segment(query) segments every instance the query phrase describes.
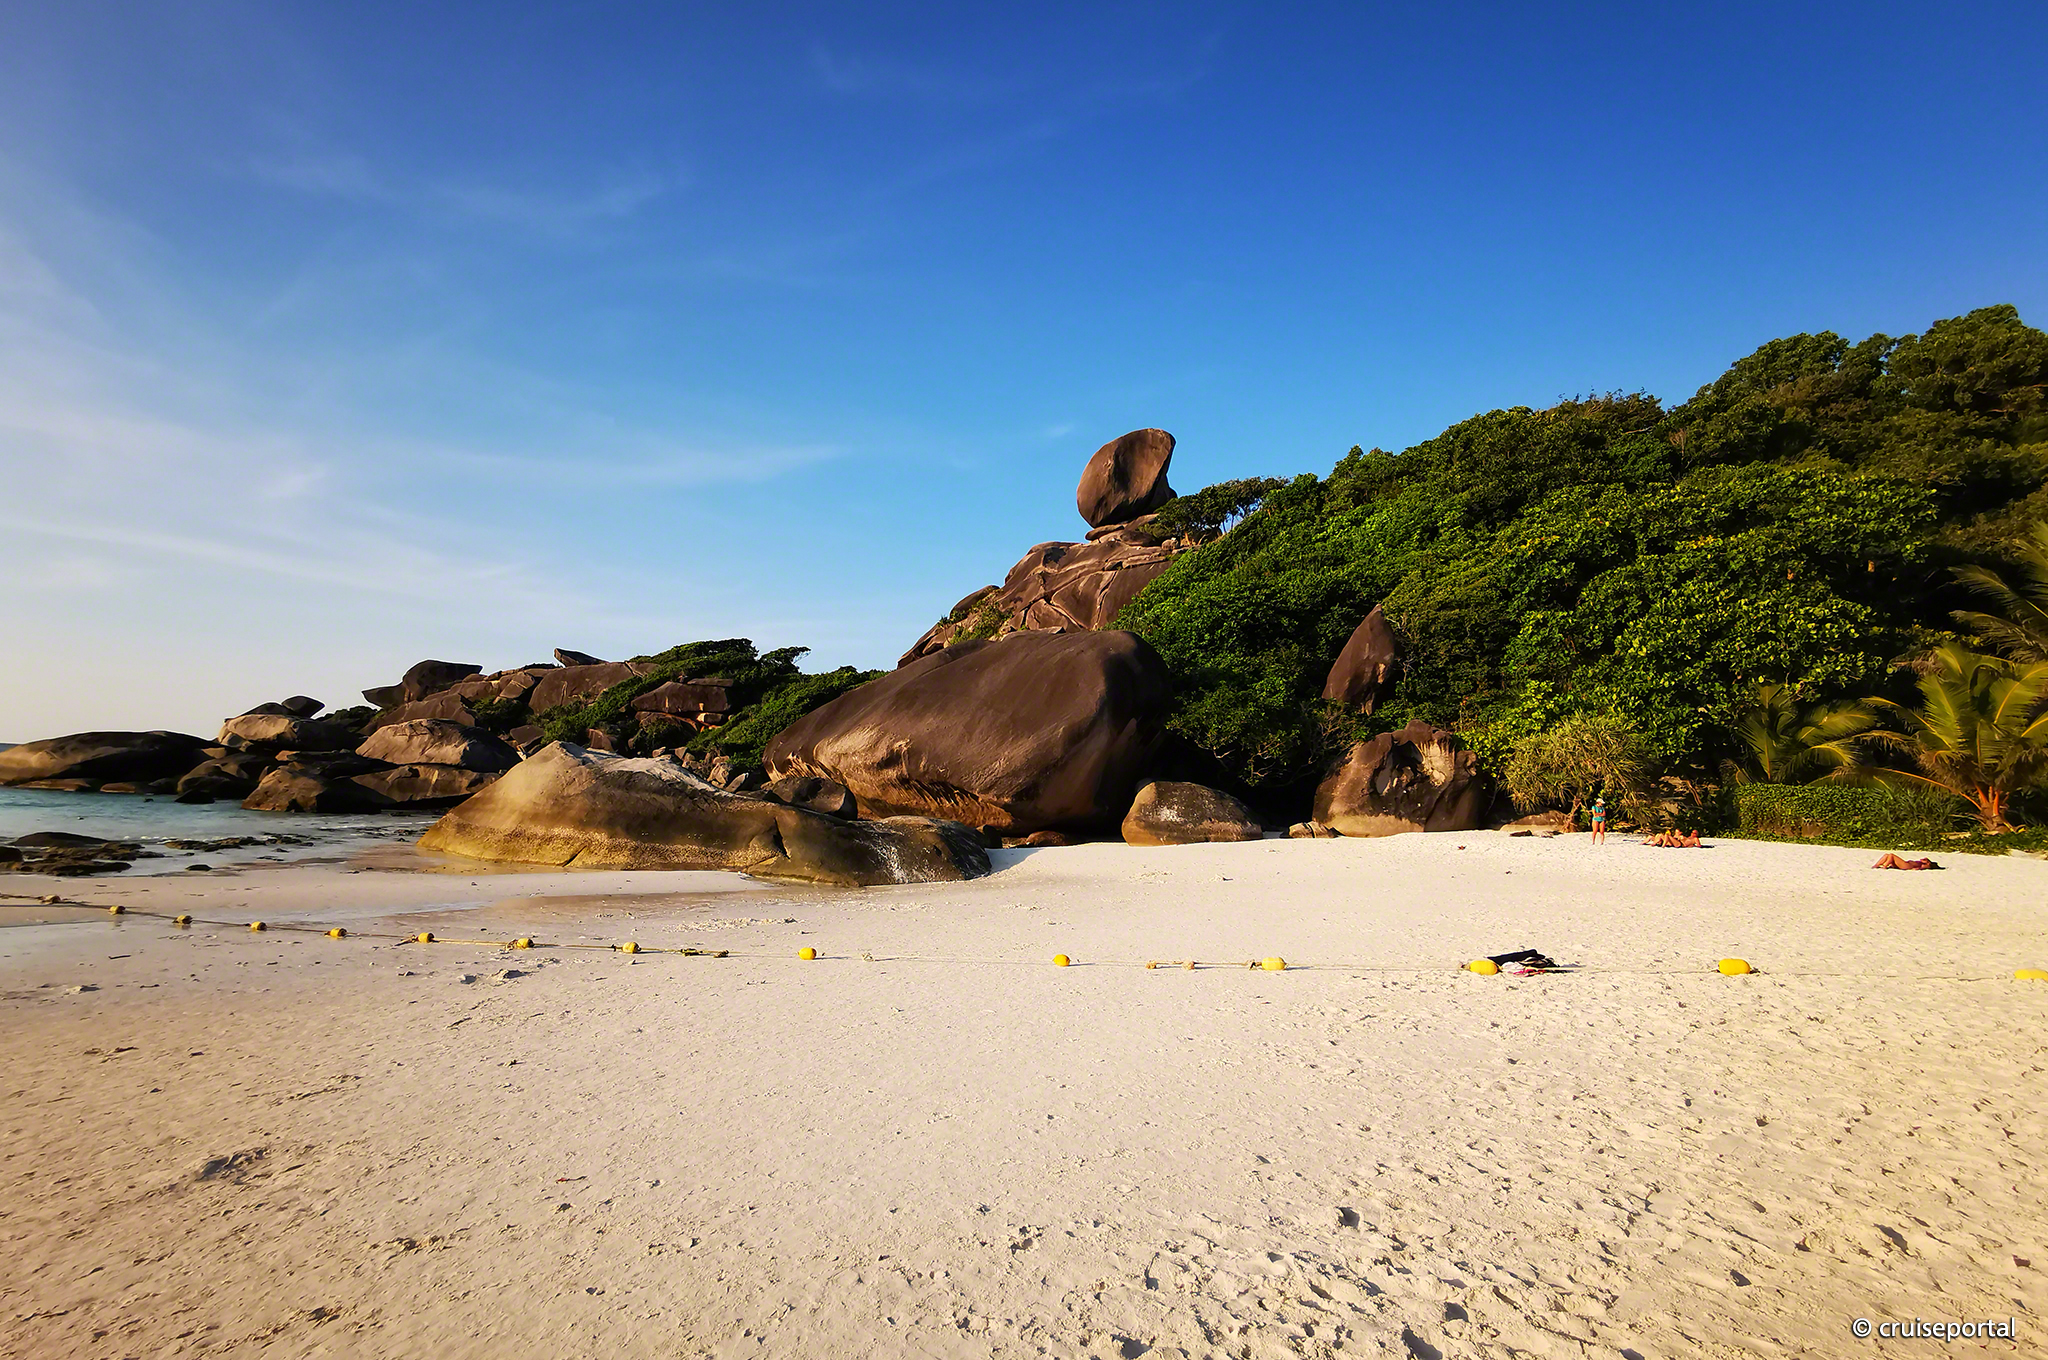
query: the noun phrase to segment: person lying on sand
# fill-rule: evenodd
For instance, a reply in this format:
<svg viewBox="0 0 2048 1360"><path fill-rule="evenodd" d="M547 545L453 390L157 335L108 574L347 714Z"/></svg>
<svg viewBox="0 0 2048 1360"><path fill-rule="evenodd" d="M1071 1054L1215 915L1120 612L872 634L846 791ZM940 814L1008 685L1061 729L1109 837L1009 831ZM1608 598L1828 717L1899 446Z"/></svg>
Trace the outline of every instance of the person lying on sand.
<svg viewBox="0 0 2048 1360"><path fill-rule="evenodd" d="M1643 844L1663 848L1700 848L1701 842L1698 832L1684 832L1675 830L1666 832L1647 838Z"/></svg>
<svg viewBox="0 0 2048 1360"><path fill-rule="evenodd" d="M1941 868L1930 858L1906 859L1889 852L1880 857L1873 867L1880 869L1915 870L1932 870Z"/></svg>

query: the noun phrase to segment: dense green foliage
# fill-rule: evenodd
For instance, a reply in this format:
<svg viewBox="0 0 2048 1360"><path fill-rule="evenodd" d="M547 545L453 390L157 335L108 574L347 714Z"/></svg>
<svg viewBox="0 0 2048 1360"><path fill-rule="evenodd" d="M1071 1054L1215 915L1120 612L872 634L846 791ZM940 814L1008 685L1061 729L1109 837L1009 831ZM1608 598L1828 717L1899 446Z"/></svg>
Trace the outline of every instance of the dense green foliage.
<svg viewBox="0 0 2048 1360"><path fill-rule="evenodd" d="M724 754L741 766L758 767L762 749L775 734L805 714L880 673L844 667L825 674L804 674L795 663L808 649L794 646L760 654L748 638L685 643L658 654L633 659L655 665L651 673L613 686L585 702L552 710L536 720L548 740L583 741L591 728L605 729L617 741L644 750L660 745L683 745L700 754ZM665 724L643 737L629 705L632 700L674 679L715 678L728 679L732 712L723 726L700 732L680 723ZM478 706L479 725L515 725L526 718L521 700Z"/></svg>
<svg viewBox="0 0 2048 1360"><path fill-rule="evenodd" d="M1793 785L1754 783L1736 786L1731 793L1741 835L1772 839L1809 840L1905 848L1938 842L1954 824L1959 805L1947 796L1890 789L1852 787L1830 784Z"/></svg>
<svg viewBox="0 0 2048 1360"><path fill-rule="evenodd" d="M1600 797L1614 798L1622 815L1641 821L1648 810L1655 767L1641 736L1608 714L1576 714L1543 732L1522 739L1512 750L1501 773L1501 784L1518 805L1529 810L1562 805L1574 815Z"/></svg>
<svg viewBox="0 0 2048 1360"><path fill-rule="evenodd" d="M2010 307L1989 307L1897 341L1880 335L1854 345L1828 332L1770 342L1673 410L1640 393L1483 413L1399 454L1355 449L1324 479L1308 475L1265 489L1234 530L1176 560L1117 620L1158 646L1178 682L1173 726L1249 785L1279 787L1310 774L1336 739L1399 726L1414 716L1460 731L1495 771L1519 742L1576 714L1607 714L1639 733L1666 768L1708 770L1741 749L1730 730L1767 680L1804 699L1898 692L1889 664L1948 637L1949 611L1969 599L1950 572L1971 562L2010 567L2004 547L2027 521L2048 516L2048 342ZM1408 668L1393 699L1367 720L1332 714L1317 698L1332 659L1375 602L1400 635Z"/></svg>

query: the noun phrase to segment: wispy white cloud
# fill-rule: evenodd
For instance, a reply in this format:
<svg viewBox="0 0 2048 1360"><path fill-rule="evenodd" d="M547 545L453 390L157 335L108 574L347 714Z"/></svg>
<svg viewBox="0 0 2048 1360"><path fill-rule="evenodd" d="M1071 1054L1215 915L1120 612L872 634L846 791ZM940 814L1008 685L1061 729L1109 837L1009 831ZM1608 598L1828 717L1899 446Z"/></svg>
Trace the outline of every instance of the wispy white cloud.
<svg viewBox="0 0 2048 1360"><path fill-rule="evenodd" d="M842 95L908 98L933 102L978 104L988 103L1020 93L1026 87L1022 81L997 77L963 67L914 62L897 57L837 52L818 42L810 47L810 64L823 86Z"/></svg>

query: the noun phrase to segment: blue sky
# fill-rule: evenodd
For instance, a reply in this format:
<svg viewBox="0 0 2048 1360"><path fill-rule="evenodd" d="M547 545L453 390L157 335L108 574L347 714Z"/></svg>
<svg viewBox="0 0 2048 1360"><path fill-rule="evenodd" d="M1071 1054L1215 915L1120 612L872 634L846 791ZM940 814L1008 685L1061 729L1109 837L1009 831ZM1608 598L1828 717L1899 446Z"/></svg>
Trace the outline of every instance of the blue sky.
<svg viewBox="0 0 2048 1360"><path fill-rule="evenodd" d="M0 632L0 740L95 727L211 728L222 715L298 690L341 704L427 654L496 668L542 658L555 644L622 656L708 635L814 647L813 665L888 665L942 611L1042 540L1079 536L1072 485L1097 444L1146 424L1176 433L1175 485L1326 469L1354 442L1399 449L1479 410L1619 387L1681 399L1762 340L1803 330L1900 333L1993 301L2048 320L2047 10L2038 5L1573 6L777 7L658 4L68 4L0 10Z"/></svg>

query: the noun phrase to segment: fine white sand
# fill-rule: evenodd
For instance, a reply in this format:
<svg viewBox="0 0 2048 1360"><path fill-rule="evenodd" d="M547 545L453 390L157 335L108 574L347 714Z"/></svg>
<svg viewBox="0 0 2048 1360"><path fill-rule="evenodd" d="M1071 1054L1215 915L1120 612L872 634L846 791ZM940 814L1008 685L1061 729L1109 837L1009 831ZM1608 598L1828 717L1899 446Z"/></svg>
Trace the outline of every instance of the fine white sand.
<svg viewBox="0 0 2048 1360"><path fill-rule="evenodd" d="M9 1356L1831 1356L1949 1352L1941 1343L1854 1340L1851 1319L2018 1317L2020 1340L1987 1351L2043 1354L2048 984L2012 981L2014 967L2048 965L2048 864L1954 855L1943 873L1875 872L1874 852L1727 842L1696 852L1478 834L1137 849L1108 845L998 854L1000 872L973 884L831 893L767 887L716 874L411 873L313 865L145 880L0 879L0 889L169 911L461 936L728 948L729 958L336 939L9 905L4 919L72 922L0 930L6 1136L0 1169L0 1353ZM1583 971L1488 979L1457 970L1465 959L1528 945ZM1151 959L1245 960L1277 953L1289 970L1116 966ZM1712 971L1729 954L1762 970L1744 979Z"/></svg>

